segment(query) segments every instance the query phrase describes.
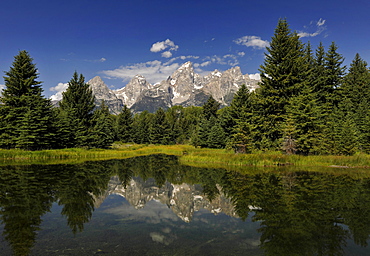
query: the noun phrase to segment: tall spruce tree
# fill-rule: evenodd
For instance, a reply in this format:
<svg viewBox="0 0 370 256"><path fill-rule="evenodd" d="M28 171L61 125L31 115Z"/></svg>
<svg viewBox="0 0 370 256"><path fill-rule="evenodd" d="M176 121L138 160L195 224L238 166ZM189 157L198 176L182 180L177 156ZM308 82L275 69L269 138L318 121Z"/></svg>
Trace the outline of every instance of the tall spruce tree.
<svg viewBox="0 0 370 256"><path fill-rule="evenodd" d="M91 143L88 147L105 148L109 148L112 144L114 140L114 117L110 113L108 107L103 100L99 107L94 112L92 119L92 125L91 134L92 139Z"/></svg>
<svg viewBox="0 0 370 256"><path fill-rule="evenodd" d="M320 153L328 153L329 148L334 152L338 151L339 144L336 143L338 134L337 134L339 122L337 122L337 118L344 115L338 113L344 108L338 106L341 100L341 88L345 71L345 66L342 65L344 60L341 54L337 52L338 47L333 41L324 57L324 65L325 69L322 78L323 81L321 91L318 95L318 103L321 107L322 117L320 120L323 128L323 139L321 145Z"/></svg>
<svg viewBox="0 0 370 256"><path fill-rule="evenodd" d="M319 45L316 50L314 60L312 72L312 75L310 81L312 85L313 91L316 95L317 99L319 103L322 103L327 101L326 77L325 64L325 50L323 45L321 41Z"/></svg>
<svg viewBox="0 0 370 256"><path fill-rule="evenodd" d="M284 151L288 153L310 154L314 154L318 152L318 145L320 142L322 128L319 121L321 117L321 110L317 103L317 99L314 90L315 89L312 85L316 78L313 76L315 65L310 43L305 46L303 58L302 57L298 63L301 67L301 74L300 91L289 99L289 103L286 108L287 118L283 126L283 135L282 142Z"/></svg>
<svg viewBox="0 0 370 256"><path fill-rule="evenodd" d="M0 99L0 147L5 148L18 148L32 150L50 148L52 145L54 134L54 130L52 112L52 106L50 101L42 96L41 82L37 81L38 77L37 69L33 61L28 52L23 50L18 55L14 57L14 61L12 66L8 72L5 72L5 88Z"/></svg>
<svg viewBox="0 0 370 256"><path fill-rule="evenodd" d="M152 120L154 115L153 114L148 112L149 111L144 111L140 113L139 113L134 116L133 127L133 139L135 143L142 144L150 143L149 135L149 131L151 120Z"/></svg>
<svg viewBox="0 0 370 256"><path fill-rule="evenodd" d="M256 137L256 142L266 144L268 148L280 148L279 142L283 135L283 127L287 117L286 110L291 98L299 94L302 81L307 77L301 77L307 73L302 72L302 59L304 55L303 46L297 34L291 31L285 19L280 19L278 23L273 37L265 55L265 59L264 64L260 66L261 78L260 88L257 92L257 106L255 116L256 129L260 135ZM260 144L260 148L265 147Z"/></svg>
<svg viewBox="0 0 370 256"><path fill-rule="evenodd" d="M155 144L161 144L166 145L170 143L170 126L166 118L165 111L161 108L159 108L154 115L149 127L149 135L150 143Z"/></svg>
<svg viewBox="0 0 370 256"><path fill-rule="evenodd" d="M367 66L367 62L362 59L358 53L357 53L350 66L348 73L345 77L341 88L342 90L342 97L349 98L353 105L352 113L353 111L354 113L364 99L370 99L370 72Z"/></svg>
<svg viewBox="0 0 370 256"><path fill-rule="evenodd" d="M341 90L342 100L346 99L346 102L349 102L347 109L350 108L348 114L353 120L356 128L358 145L359 150L370 154L370 125L369 121L370 111L369 104L370 106L370 73L366 62L361 58L359 54L356 55L350 66L348 74L345 76Z"/></svg>
<svg viewBox="0 0 370 256"><path fill-rule="evenodd" d="M83 75L75 72L71 80L69 81L67 90L63 94L63 98L59 104L62 111L66 113L70 128L74 135L70 144L76 147L89 147L89 143L91 142L91 132L93 111L95 107L94 98L92 91L87 83L85 83L85 79Z"/></svg>
<svg viewBox="0 0 370 256"><path fill-rule="evenodd" d="M194 144L193 145L204 147L219 147L220 143L220 137L215 133L220 131L221 126L219 122L217 112L220 106L220 105L211 95L207 101L202 107L202 114L200 118L197 134L193 136L192 140ZM224 138L224 133L221 137ZM217 127L218 128L212 128ZM225 142L222 143L225 144Z"/></svg>
<svg viewBox="0 0 370 256"><path fill-rule="evenodd" d="M221 119L221 123L228 137L227 141L227 145L229 148L233 148L235 152L246 153L251 152L252 148L252 136L251 132L252 113L252 99L251 94L246 86L243 84L234 96L230 106L226 112ZM228 127L224 127L226 123Z"/></svg>
<svg viewBox="0 0 370 256"><path fill-rule="evenodd" d="M188 125L189 124L185 118L184 110L184 106L174 106L166 110L166 119L169 126L170 127L169 132L170 143L183 143L187 140L186 135L185 129L186 131Z"/></svg>
<svg viewBox="0 0 370 256"><path fill-rule="evenodd" d="M132 140L133 119L133 115L130 110L125 104L122 110L118 115L117 117L116 128L117 140L123 142L131 142Z"/></svg>
<svg viewBox="0 0 370 256"><path fill-rule="evenodd" d="M345 73L346 67L342 65L344 61L343 56L337 52L338 48L336 44L333 41L325 55L324 59L325 67L325 76L326 80L325 85L324 92L327 96L326 102L331 104L337 106L340 99L340 92L343 79Z"/></svg>
<svg viewBox="0 0 370 256"><path fill-rule="evenodd" d="M320 120L321 114L321 109L317 104L317 100L314 93L312 92L312 88L307 84L303 89L301 94L296 97L291 98L289 107L287 110L287 119L284 125L284 130L283 145L286 152L289 147L286 147L294 141L294 151L291 147L290 149L297 153L306 155L319 153L320 144L322 140L322 133L321 135L322 128Z"/></svg>

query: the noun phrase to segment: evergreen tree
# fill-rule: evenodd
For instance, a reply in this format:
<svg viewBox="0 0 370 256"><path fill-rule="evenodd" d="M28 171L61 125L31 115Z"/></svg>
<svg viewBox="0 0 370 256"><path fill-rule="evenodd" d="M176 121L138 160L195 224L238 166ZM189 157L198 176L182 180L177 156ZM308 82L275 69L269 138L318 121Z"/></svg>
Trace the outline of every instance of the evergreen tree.
<svg viewBox="0 0 370 256"><path fill-rule="evenodd" d="M253 137L251 131L251 125L247 122L240 120L236 125L234 128L234 132L229 140L227 147L231 148L233 149L235 153L251 153L254 147L253 146Z"/></svg>
<svg viewBox="0 0 370 256"><path fill-rule="evenodd" d="M116 128L117 140L121 141L122 142L130 142L132 139L133 119L133 115L130 110L125 104L122 110L118 115L117 118Z"/></svg>
<svg viewBox="0 0 370 256"><path fill-rule="evenodd" d="M352 112L356 112L356 110L364 99L370 99L370 74L369 70L367 66L367 62L362 59L358 53L357 53L349 68L348 73L345 77L342 87L341 86L342 92L342 97L349 98L353 105Z"/></svg>
<svg viewBox="0 0 370 256"><path fill-rule="evenodd" d="M225 134L223 129L218 121L215 121L215 124L210 127L208 136L207 137L207 147L212 148L224 148L225 146Z"/></svg>
<svg viewBox="0 0 370 256"><path fill-rule="evenodd" d="M267 139L269 148L278 148L280 139L283 137L283 125L287 117L286 111L289 100L300 92L302 82L306 78L306 68L302 66L302 59L304 55L303 46L297 34L291 32L287 22L284 18L279 21L269 47L267 49L266 57L264 63L260 68L261 76L261 82L259 90L257 92L257 107L255 111L255 122L257 125L255 128L260 135L255 139L261 143L263 137Z"/></svg>
<svg viewBox="0 0 370 256"><path fill-rule="evenodd" d="M367 64L364 60L363 61L358 53L356 55L350 66L348 74L345 76L343 84L341 88L342 90L342 99L347 99L350 104L350 114L355 124L357 132L358 145L360 150L369 153L370 151L370 125L368 121L370 114L370 73L368 69Z"/></svg>
<svg viewBox="0 0 370 256"><path fill-rule="evenodd" d="M291 98L289 106L287 110L288 119L286 121L284 127L284 132L283 145L286 150L288 145L292 145L291 142L294 141L294 149L292 153L297 153L306 155L319 153L322 141L322 136L321 132L323 128L320 121L321 116L321 110L317 103L317 100L314 93L312 92L312 88L307 84L304 88L301 94L295 97Z"/></svg>
<svg viewBox="0 0 370 256"><path fill-rule="evenodd" d="M321 124L323 128L322 137L323 137L321 149L321 153L327 153L329 148L335 150L339 145L337 144L338 140L335 138L339 135L336 134L338 126L337 117L340 116L337 112L343 110L343 108L338 109L338 105L341 100L340 96L341 92L340 93L343 77L346 68L342 66L343 61L343 57L337 52L337 47L334 42L330 46L324 57L324 62L325 70L322 79L323 81L321 91L318 95L319 100L318 103L320 105L322 113Z"/></svg>
<svg viewBox="0 0 370 256"><path fill-rule="evenodd" d="M184 113L184 108L181 106L174 106L168 109L167 109L165 114L166 122L168 123L169 127L169 139L171 144L174 143L182 143L186 141L186 135L184 131L184 129L187 124L185 120Z"/></svg>
<svg viewBox="0 0 370 256"><path fill-rule="evenodd" d="M0 100L0 147L5 148L18 148L31 150L48 148L52 147L53 130L52 107L50 101L42 96L41 82L37 81L38 77L37 69L30 56L27 51L21 51L15 56L13 64L9 71L5 72L6 76L4 76L6 88L3 91Z"/></svg>
<svg viewBox="0 0 370 256"><path fill-rule="evenodd" d="M166 145L170 143L170 127L166 119L165 111L161 108L159 108L154 115L151 123L150 124L149 131L149 135L150 143L155 144L161 144Z"/></svg>
<svg viewBox="0 0 370 256"><path fill-rule="evenodd" d="M221 127L222 127L226 137L225 137L228 141L233 132L236 124L235 120L232 118L231 111L231 107L229 106L227 106L222 108L218 111L218 117Z"/></svg>
<svg viewBox="0 0 370 256"><path fill-rule="evenodd" d="M287 116L283 125L283 135L282 142L284 151L290 154L294 153L305 154L313 154L317 153L320 142L322 127L320 124L321 114L321 109L318 105L316 95L312 84L315 79L312 74L314 74L315 64L309 42L305 47L303 56L297 64L301 66L301 81L299 85L300 91L295 95L290 98L288 103L286 106L286 112Z"/></svg>
<svg viewBox="0 0 370 256"><path fill-rule="evenodd" d="M325 54L325 50L323 45L321 41L316 51L313 65L312 74L310 81L312 85L313 91L316 95L319 104L326 102L327 102L327 97L325 66L325 59L324 61Z"/></svg>
<svg viewBox="0 0 370 256"><path fill-rule="evenodd" d="M358 146L360 150L368 154L370 154L370 111L369 107L370 103L370 99L368 98L369 99L364 99L360 102L357 110L355 114L354 119L356 127L356 129L358 132Z"/></svg>
<svg viewBox="0 0 370 256"><path fill-rule="evenodd" d="M347 98L342 101L344 102L340 102L339 106L334 108L329 118L327 125L326 141L328 147L325 152L334 155L350 155L354 154L357 150L357 134L355 125L352 117L349 111L350 107L350 103Z"/></svg>
<svg viewBox="0 0 370 256"><path fill-rule="evenodd" d="M230 105L230 112L231 116L234 120L245 119L250 119L250 118L252 114L252 106L250 97L250 93L248 89L244 83L239 89L234 96L232 101Z"/></svg>
<svg viewBox="0 0 370 256"><path fill-rule="evenodd" d="M217 112L220 106L220 102L219 104L212 96L210 96L207 101L202 107L202 110L203 116L206 120L210 120L210 119L212 116L217 118Z"/></svg>
<svg viewBox="0 0 370 256"><path fill-rule="evenodd" d="M53 139L55 132L54 123L52 119L53 115L50 101L40 96L32 95L27 98L27 107L25 111L20 119L20 125L18 128L19 136L17 139L17 148L32 150L39 149L45 149L53 147L55 140Z"/></svg>
<svg viewBox="0 0 370 256"><path fill-rule="evenodd" d="M340 96L339 91L341 88L342 83L345 72L346 67L342 66L344 59L337 51L338 48L334 42L332 42L324 58L325 64L325 76L326 80L325 84L324 93L328 97L324 100L328 103L331 103L332 105L337 106L340 100Z"/></svg>
<svg viewBox="0 0 370 256"><path fill-rule="evenodd" d="M57 136L56 137L56 147L59 148L70 148L74 146L75 140L74 127L70 126L71 121L70 116L69 118L68 113L60 108L53 108L53 114L55 122L57 128L56 129Z"/></svg>
<svg viewBox="0 0 370 256"><path fill-rule="evenodd" d="M134 116L133 127L133 132L134 130L133 136L134 142L140 144L145 144L150 143L149 136L149 128L153 114L152 114L147 111L144 111Z"/></svg>
<svg viewBox="0 0 370 256"><path fill-rule="evenodd" d="M103 100L99 108L95 110L93 115L92 122L92 126L91 133L92 140L89 146L90 147L103 148L107 148L111 146L114 140L114 131L113 118L109 111L108 107Z"/></svg>
<svg viewBox="0 0 370 256"><path fill-rule="evenodd" d="M225 114L220 116L220 121L228 138L227 141L227 145L229 148L233 148L235 152L243 153L247 153L251 152L252 148L252 123L252 99L251 94L246 86L243 84L239 89L235 95L231 103L230 107L226 108Z"/></svg>
<svg viewBox="0 0 370 256"><path fill-rule="evenodd" d="M214 138L216 130L220 132L219 128L222 129L219 123L217 113L220 105L211 95L207 101L202 107L202 114L200 118L198 130L197 135L193 136L192 140L196 143L196 146L207 147L219 147L220 142L220 138ZM211 131L214 126L220 126L215 128ZM210 137L210 135L213 136L214 137ZM224 134L221 136L224 137ZM225 141L222 143L225 144Z"/></svg>
<svg viewBox="0 0 370 256"><path fill-rule="evenodd" d="M217 121L216 117L212 116L208 121L205 117L204 119L203 114L199 122L199 125L197 131L197 133L193 136L192 140L194 144L194 142L197 143L192 145L196 146L205 147L209 147L208 142L209 142L208 138L210 133L211 128L215 125Z"/></svg>
<svg viewBox="0 0 370 256"><path fill-rule="evenodd" d="M79 147L89 147L89 143L91 142L90 133L89 134L92 123L91 124L94 107L95 109L94 97L91 90L85 80L84 76L75 72L72 78L69 82L69 85L67 89L63 94L63 98L59 104L62 111L66 113L70 127L74 134L74 138L72 138L71 145Z"/></svg>

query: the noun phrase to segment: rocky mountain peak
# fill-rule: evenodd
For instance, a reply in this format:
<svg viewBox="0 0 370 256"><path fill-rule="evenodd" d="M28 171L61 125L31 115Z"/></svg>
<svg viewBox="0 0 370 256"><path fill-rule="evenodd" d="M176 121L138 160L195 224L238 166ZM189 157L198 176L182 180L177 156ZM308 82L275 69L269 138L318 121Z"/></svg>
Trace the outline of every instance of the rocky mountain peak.
<svg viewBox="0 0 370 256"><path fill-rule="evenodd" d="M138 99L141 94L145 91L152 89L153 87L146 79L144 76L140 75L135 75L126 86L118 90L114 91L117 97L118 98L122 100L123 104L130 108Z"/></svg>
<svg viewBox="0 0 370 256"><path fill-rule="evenodd" d="M245 84L250 90L254 90L258 85L258 81L250 79L248 75L243 75L241 71L240 67L233 67L223 72L216 69L207 75L202 77L194 71L193 64L189 61L182 65L171 75L167 79L153 85L148 82L145 77L139 74L134 76L125 87L117 90L111 90L98 75L87 82L95 95L98 107L103 99L105 101L113 114L119 114L124 104L134 112L140 112L146 110L150 112L154 112L160 107L165 109L175 105L181 105L185 107L192 106L200 106L204 104L210 96L211 96L223 105L228 105L231 101L234 95L242 84Z"/></svg>
<svg viewBox="0 0 370 256"><path fill-rule="evenodd" d="M218 70L217 69L213 71L210 73L210 76L215 77L221 77L222 75L222 73Z"/></svg>
<svg viewBox="0 0 370 256"><path fill-rule="evenodd" d="M115 95L110 91L108 87L101 78L102 77L96 76L88 81L87 84L89 84L95 96L95 97L100 98L101 96L105 96L106 94L110 97L115 97Z"/></svg>
<svg viewBox="0 0 370 256"><path fill-rule="evenodd" d="M105 85L104 81L102 80L100 76L95 76L95 77L89 80L88 83L88 84L93 85Z"/></svg>
<svg viewBox="0 0 370 256"><path fill-rule="evenodd" d="M194 81L194 79L197 74L195 74L192 63L191 62L187 62L181 66L167 79L173 87L174 86L178 86L180 80L180 84L185 84L183 83L191 82L191 85Z"/></svg>
<svg viewBox="0 0 370 256"><path fill-rule="evenodd" d="M148 83L145 77L141 75L135 75L133 79L129 82L131 82L131 84L137 83L146 87L148 87L149 90L150 86L151 88L150 83Z"/></svg>
<svg viewBox="0 0 370 256"><path fill-rule="evenodd" d="M189 61L180 66L178 70L188 70L186 69L190 70L193 70L193 65L191 61Z"/></svg>
<svg viewBox="0 0 370 256"><path fill-rule="evenodd" d="M118 99L114 92L108 88L108 87L101 78L102 77L96 76L88 81L87 83L90 87L95 97L95 105L100 106L102 101L104 100L104 101L112 113L117 114L121 111L123 104L122 106L122 101Z"/></svg>

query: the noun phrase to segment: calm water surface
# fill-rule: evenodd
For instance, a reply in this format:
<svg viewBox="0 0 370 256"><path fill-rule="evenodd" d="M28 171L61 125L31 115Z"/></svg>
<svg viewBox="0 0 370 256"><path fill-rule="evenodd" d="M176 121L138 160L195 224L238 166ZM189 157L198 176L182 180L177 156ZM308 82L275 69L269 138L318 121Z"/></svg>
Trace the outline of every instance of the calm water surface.
<svg viewBox="0 0 370 256"><path fill-rule="evenodd" d="M177 157L158 155L121 160L113 160L72 165L48 165L10 166L0 167L0 230L1 236L0 255L289 255L370 255L368 244L370 231L370 175L353 169L350 174L343 171L309 171L302 169L246 169L243 173L219 169L190 167L178 164Z"/></svg>

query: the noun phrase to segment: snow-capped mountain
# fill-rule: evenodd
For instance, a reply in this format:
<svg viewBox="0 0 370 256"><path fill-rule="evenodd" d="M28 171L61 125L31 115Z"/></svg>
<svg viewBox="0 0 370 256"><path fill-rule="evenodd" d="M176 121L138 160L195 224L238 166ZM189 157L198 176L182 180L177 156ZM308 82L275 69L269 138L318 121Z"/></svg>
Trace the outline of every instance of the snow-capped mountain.
<svg viewBox="0 0 370 256"><path fill-rule="evenodd" d="M186 62L170 76L165 80L153 85L146 81L145 76L137 75L124 87L118 90L110 90L100 77L95 77L86 83L90 84L98 104L103 99L108 105L112 113L117 114L125 104L135 112L140 112L146 110L150 112L154 112L160 107L166 109L175 105L190 106L202 106L211 95L212 97L223 105L229 105L234 95L242 84L245 84L250 90L254 90L258 85L258 80L251 79L248 75L243 75L239 67L234 67L224 72L216 70L203 77L196 73L191 62Z"/></svg>

